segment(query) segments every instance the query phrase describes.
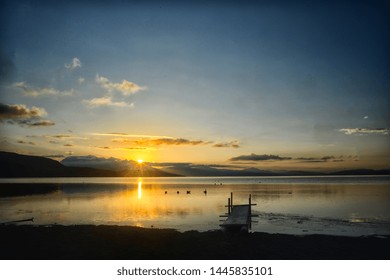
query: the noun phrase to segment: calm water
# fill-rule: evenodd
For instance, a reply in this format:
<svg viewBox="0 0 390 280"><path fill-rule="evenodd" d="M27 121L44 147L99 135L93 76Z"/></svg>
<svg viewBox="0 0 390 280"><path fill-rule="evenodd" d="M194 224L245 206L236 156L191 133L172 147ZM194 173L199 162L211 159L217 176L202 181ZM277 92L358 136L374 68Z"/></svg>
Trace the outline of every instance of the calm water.
<svg viewBox="0 0 390 280"><path fill-rule="evenodd" d="M390 234L390 176L333 176L331 177L272 177L172 178L56 178L24 179L1 179L0 184L25 183L58 183L60 187L58 191L43 195L36 195L0 198L0 222L16 220L34 217L34 224L95 224L130 225L159 228L174 228L180 230L211 230L219 228L220 220L219 216L226 212L227 199L233 191L235 203L247 203L249 194L252 194L252 202L258 204L252 208L254 213L259 215L252 227L253 231L277 233L309 234L313 233L326 234L349 235Z"/></svg>

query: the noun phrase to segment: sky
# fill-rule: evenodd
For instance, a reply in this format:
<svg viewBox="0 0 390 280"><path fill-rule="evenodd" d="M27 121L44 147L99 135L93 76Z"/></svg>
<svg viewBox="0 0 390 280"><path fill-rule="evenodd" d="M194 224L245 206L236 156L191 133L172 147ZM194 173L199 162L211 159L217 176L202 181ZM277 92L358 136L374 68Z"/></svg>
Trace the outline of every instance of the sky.
<svg viewBox="0 0 390 280"><path fill-rule="evenodd" d="M357 168L390 169L390 29L389 5L381 1L98 1L1 1L0 51L0 150L49 157L60 161L69 156L92 156L159 163L185 163L218 165L236 168L254 167L271 170L336 170Z"/></svg>

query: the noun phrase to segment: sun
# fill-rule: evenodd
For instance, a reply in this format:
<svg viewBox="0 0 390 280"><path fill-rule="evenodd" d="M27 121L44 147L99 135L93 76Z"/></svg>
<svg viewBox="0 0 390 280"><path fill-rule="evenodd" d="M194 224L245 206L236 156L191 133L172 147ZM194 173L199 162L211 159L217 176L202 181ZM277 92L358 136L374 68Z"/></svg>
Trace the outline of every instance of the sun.
<svg viewBox="0 0 390 280"><path fill-rule="evenodd" d="M136 161L140 164L141 164L145 161L143 159L139 159Z"/></svg>

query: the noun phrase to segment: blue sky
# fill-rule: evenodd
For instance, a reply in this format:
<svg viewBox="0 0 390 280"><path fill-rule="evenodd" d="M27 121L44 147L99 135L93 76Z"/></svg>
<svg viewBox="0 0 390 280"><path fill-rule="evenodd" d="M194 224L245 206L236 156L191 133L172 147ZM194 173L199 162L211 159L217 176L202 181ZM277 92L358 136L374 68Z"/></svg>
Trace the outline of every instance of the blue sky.
<svg viewBox="0 0 390 280"><path fill-rule="evenodd" d="M127 159L142 159L152 162L186 162L257 167L267 169L313 169L390 168L389 63L389 6L380 1L329 1L322 3L307 1L263 1L259 3L210 1L205 2L153 1L59 1L4 1L1 14L1 61L0 114L1 150L54 157L59 160L70 155L89 155Z"/></svg>

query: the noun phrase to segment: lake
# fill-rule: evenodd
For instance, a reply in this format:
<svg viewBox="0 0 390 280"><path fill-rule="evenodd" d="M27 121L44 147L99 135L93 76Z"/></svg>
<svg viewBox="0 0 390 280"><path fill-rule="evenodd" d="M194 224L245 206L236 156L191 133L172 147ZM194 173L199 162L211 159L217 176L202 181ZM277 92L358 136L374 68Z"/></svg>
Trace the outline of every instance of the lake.
<svg viewBox="0 0 390 280"><path fill-rule="evenodd" d="M205 231L219 229L220 216L226 213L227 199L233 191L235 204L247 203L249 195L252 194L253 213L258 215L252 226L252 231L275 233L304 234L326 234L355 236L362 235L390 235L390 176L305 176L303 177L217 177L130 178L34 178L0 179L0 186L18 183L39 184L58 183L58 190L46 194L4 197L0 197L0 222L25 219L34 217L34 224L41 225L60 224L64 225L83 224L130 225L151 228L173 228L180 231L193 230Z"/></svg>

